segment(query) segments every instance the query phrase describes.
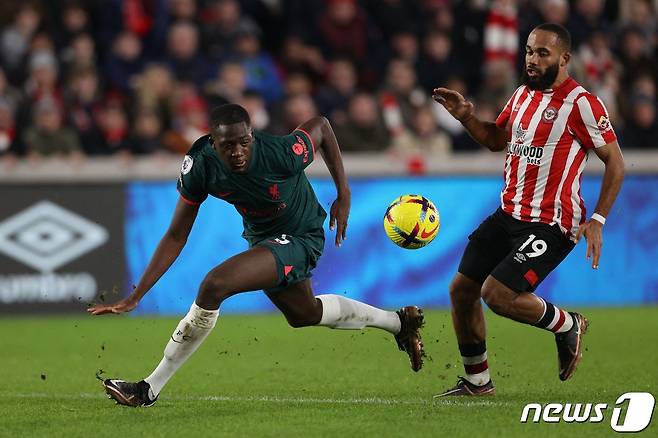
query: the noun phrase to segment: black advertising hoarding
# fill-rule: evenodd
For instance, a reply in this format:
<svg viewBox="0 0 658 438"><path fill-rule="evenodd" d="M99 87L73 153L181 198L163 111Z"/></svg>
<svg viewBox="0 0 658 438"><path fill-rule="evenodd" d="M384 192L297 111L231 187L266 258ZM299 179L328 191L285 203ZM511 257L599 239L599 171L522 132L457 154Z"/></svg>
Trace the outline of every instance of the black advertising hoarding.
<svg viewBox="0 0 658 438"><path fill-rule="evenodd" d="M120 184L27 184L23 185L1 184L0 189L0 287L0 313L27 313L83 311L91 301L114 301L123 295L125 273L124 252L124 186Z"/></svg>

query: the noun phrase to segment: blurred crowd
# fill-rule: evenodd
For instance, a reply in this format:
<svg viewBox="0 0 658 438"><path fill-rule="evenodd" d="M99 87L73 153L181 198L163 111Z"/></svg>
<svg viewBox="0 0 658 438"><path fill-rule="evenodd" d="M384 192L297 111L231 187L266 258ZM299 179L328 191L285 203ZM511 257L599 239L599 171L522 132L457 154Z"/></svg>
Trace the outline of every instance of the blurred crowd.
<svg viewBox="0 0 658 438"><path fill-rule="evenodd" d="M237 102L249 110L255 128L283 135L314 115L326 115L332 122L342 149L413 156L427 153L444 154L479 149L459 124L430 99L432 88L440 86L454 88L474 101L479 116L493 121L518 83L525 41L532 27L547 21L565 24L574 40L571 74L605 102L623 148L658 149L658 120L656 114L656 88L658 76L656 2L649 0L240 0L128 0L44 1L26 0L0 4L0 153L7 161L61 155L76 159L100 155L183 154L195 139L208 131L207 116L210 107L227 102Z"/></svg>

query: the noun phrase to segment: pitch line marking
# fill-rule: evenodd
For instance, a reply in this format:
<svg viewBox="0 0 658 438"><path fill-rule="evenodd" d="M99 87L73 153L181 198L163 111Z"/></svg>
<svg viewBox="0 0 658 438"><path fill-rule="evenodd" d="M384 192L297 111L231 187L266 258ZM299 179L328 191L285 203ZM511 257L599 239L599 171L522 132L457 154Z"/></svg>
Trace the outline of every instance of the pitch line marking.
<svg viewBox="0 0 658 438"><path fill-rule="evenodd" d="M251 402L303 404L343 404L366 405L440 405L470 407L486 406L497 407L513 406L513 403L508 402L488 400L464 401L448 399L432 400L403 400L380 398L345 398L341 399L325 398L289 397L267 396L182 396L178 397L172 396L162 400L181 401ZM61 399L98 398L106 398L105 394L97 393L63 394L55 396L47 393L21 393L15 394L5 393L0 395L21 398L45 398Z"/></svg>

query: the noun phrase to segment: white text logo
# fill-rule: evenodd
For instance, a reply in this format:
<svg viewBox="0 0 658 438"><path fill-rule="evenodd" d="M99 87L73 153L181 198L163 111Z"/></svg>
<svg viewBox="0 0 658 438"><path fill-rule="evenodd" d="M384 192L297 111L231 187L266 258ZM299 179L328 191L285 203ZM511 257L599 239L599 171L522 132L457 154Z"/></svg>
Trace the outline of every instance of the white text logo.
<svg viewBox="0 0 658 438"><path fill-rule="evenodd" d="M608 409L608 403L550 403L543 406L537 403L529 403L523 409L520 420L521 423L533 422L558 423L562 421L568 423L582 423L586 422L599 423L604 420ZM644 430L649 424L651 420L655 403L654 395L644 392L630 392L621 395L615 402L610 421L611 428L618 432L638 432Z"/></svg>

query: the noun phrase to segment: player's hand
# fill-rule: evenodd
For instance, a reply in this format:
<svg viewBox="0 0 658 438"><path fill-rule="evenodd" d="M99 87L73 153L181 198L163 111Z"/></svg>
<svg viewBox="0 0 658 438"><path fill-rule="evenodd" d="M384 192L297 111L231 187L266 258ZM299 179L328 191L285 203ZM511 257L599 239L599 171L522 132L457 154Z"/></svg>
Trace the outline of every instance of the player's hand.
<svg viewBox="0 0 658 438"><path fill-rule="evenodd" d="M445 88L435 88L433 91L433 99L445 107L448 112L456 119L463 122L473 116L474 111L474 107L473 103L467 100L459 92Z"/></svg>
<svg viewBox="0 0 658 438"><path fill-rule="evenodd" d="M592 268L597 270L599 266L599 262L603 240L602 239L602 229L603 225L598 221L589 219L590 220L580 226L576 235L576 242L578 242L583 235L585 237L587 246L586 255L587 259L592 259Z"/></svg>
<svg viewBox="0 0 658 438"><path fill-rule="evenodd" d="M112 304L98 304L91 307L86 310L92 315L115 314L119 314L132 311L139 303L139 299L133 298L132 295L116 303Z"/></svg>
<svg viewBox="0 0 658 438"><path fill-rule="evenodd" d="M330 211L330 230L336 229L336 234L335 243L337 247L341 247L342 241L346 239L346 234L347 222L350 210L351 202L350 196L340 196L340 194L332 204Z"/></svg>

